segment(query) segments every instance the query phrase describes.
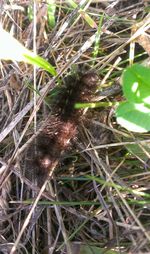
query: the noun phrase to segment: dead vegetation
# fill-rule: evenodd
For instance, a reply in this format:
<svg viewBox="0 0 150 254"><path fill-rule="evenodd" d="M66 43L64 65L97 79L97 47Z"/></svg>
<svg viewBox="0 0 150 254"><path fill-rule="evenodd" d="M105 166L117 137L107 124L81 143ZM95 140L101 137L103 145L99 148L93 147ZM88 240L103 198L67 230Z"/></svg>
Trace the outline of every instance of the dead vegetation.
<svg viewBox="0 0 150 254"><path fill-rule="evenodd" d="M13 1L6 3L2 0L1 7L1 21L4 29L12 32L15 37L29 49L34 49L41 56L49 61L57 69L58 77L53 78L44 71L40 69L33 70L33 66L9 61L1 61L0 88L0 161L1 165L0 172L1 189L0 196L0 253L65 253L69 254L98 253L150 253L150 231L149 220L150 216L149 175L149 134L137 134L131 133L117 125L115 117L115 107L103 107L96 109L89 109L78 127L78 136L72 140L69 147L42 187L38 186L39 178L26 165L26 159L25 155L29 145L38 134L39 128L51 112L51 95L57 85L64 82L64 77L72 72L76 73L80 70L88 69L96 72L100 79L96 100L100 102L117 102L123 99L120 81L122 71L129 63L147 61L150 52L148 44L149 37L148 30L150 23L149 2L145 0L87 1L75 1L77 6L70 1L53 1L53 7L56 8L51 22L47 20L48 10L48 1L39 1L34 3L30 1ZM83 6L79 6L79 2L82 2ZM41 94L39 98L37 91ZM142 142L137 144L137 140Z"/></svg>

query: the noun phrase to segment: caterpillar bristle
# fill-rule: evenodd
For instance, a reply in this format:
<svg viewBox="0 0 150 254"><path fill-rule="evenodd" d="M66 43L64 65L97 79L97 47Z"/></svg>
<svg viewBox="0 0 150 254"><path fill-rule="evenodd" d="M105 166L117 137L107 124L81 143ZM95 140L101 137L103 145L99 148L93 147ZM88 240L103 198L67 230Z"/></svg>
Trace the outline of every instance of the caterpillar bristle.
<svg viewBox="0 0 150 254"><path fill-rule="evenodd" d="M82 110L78 110L78 111L74 108L74 104L77 102L90 102L92 99L97 87L98 77L94 72L88 72L88 73L76 75L77 76L68 76L66 79L65 87L62 88L62 92L61 93L56 100L55 109L56 107L56 115L58 110L61 119L66 120L75 117L77 122L79 119L81 115L82 117Z"/></svg>
<svg viewBox="0 0 150 254"><path fill-rule="evenodd" d="M46 121L36 139L34 142L34 147L32 143L27 152L28 162L26 167L30 167L31 172L33 169L35 177L41 180L38 180L40 186L45 178L46 178L54 164L57 164L61 158L64 152L70 144L70 140L77 135L77 128L80 120L83 114L83 109L76 110L73 105L77 102L90 102L92 99L97 87L98 77L94 72L90 72L82 75L73 76L69 76L66 80L65 87L62 87L62 91L58 95L52 108L52 115Z"/></svg>

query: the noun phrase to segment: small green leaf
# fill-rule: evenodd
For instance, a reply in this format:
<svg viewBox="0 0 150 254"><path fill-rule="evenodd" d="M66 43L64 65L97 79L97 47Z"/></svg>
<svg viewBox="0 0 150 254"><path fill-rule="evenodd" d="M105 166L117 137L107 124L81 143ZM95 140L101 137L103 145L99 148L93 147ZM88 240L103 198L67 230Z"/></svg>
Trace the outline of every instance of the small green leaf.
<svg viewBox="0 0 150 254"><path fill-rule="evenodd" d="M56 75L56 72L54 67L44 59L41 57L37 55L36 55L31 51L27 49L18 41L9 33L5 31L1 26L0 29L0 38L1 36L0 45L0 59L16 61L21 61L36 65L44 69L54 76Z"/></svg>
<svg viewBox="0 0 150 254"><path fill-rule="evenodd" d="M78 11L82 17L83 17L90 27L95 28L97 28L97 24L95 22L90 16L90 15L85 12L85 10L83 10L83 8L84 6L80 4L80 8L81 7ZM79 6L74 2L76 1L71 0L67 0L67 1L71 6L74 10L76 8ZM89 1L84 1L87 2Z"/></svg>
<svg viewBox="0 0 150 254"><path fill-rule="evenodd" d="M93 53L93 57L95 61L96 59L96 58L99 52L100 42L101 31L103 19L104 18L104 14L100 16L100 18L98 28L96 34L95 43Z"/></svg>
<svg viewBox="0 0 150 254"><path fill-rule="evenodd" d="M75 7L76 9L78 5L72 0L67 0L67 1L71 6L71 7L75 9Z"/></svg>
<svg viewBox="0 0 150 254"><path fill-rule="evenodd" d="M33 6L31 5L30 4L27 8L27 15L30 21L34 20L33 19Z"/></svg>
<svg viewBox="0 0 150 254"><path fill-rule="evenodd" d="M54 0L47 0L48 7L47 8L47 12L48 22L51 29L55 27L55 18L56 4Z"/></svg>
<svg viewBox="0 0 150 254"><path fill-rule="evenodd" d="M50 73L51 75L56 76L57 73L54 67L50 64L44 59L37 55L35 55L31 52L27 53L29 54L23 54L24 57L26 61L27 62L31 64L35 64L35 65L44 69Z"/></svg>
<svg viewBox="0 0 150 254"><path fill-rule="evenodd" d="M89 26L93 28L97 28L97 24L95 22L85 11L80 9L79 12L81 15L85 20Z"/></svg>
<svg viewBox="0 0 150 254"><path fill-rule="evenodd" d="M123 85L123 91L125 96L130 102L139 103L144 103L150 105L150 68L148 68L138 64L134 64L133 66L129 67L124 71L122 79Z"/></svg>
<svg viewBox="0 0 150 254"><path fill-rule="evenodd" d="M134 132L141 132L141 133L145 132L150 131L150 108L147 107L143 104L135 104L131 102L125 102L118 106L118 107L116 111L117 122L122 126L127 129Z"/></svg>

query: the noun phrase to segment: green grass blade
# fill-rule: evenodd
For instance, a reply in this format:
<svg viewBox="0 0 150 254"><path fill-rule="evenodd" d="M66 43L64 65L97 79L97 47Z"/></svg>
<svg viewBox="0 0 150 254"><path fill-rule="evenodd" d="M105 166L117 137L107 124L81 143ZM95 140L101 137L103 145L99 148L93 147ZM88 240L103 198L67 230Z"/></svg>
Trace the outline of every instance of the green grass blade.
<svg viewBox="0 0 150 254"><path fill-rule="evenodd" d="M47 71L52 75L54 76L57 74L55 68L49 63L46 60L39 56L34 54L33 52L27 49L17 40L9 33L5 31L1 26L0 29L0 34L1 38L0 45L0 59L7 60L17 61L19 62L21 61L37 65L37 66L42 68Z"/></svg>
<svg viewBox="0 0 150 254"><path fill-rule="evenodd" d="M97 28L97 26L95 22L90 16L90 15L85 12L85 10L83 10L82 6L81 6L78 12L79 12L81 16L82 16L89 26L93 28ZM68 2L70 6L74 9L78 7L78 6L73 0L69 0L66 2Z"/></svg>
<svg viewBox="0 0 150 254"><path fill-rule="evenodd" d="M37 55L34 56L34 55L30 53L31 54L23 54L24 57L27 62L31 64L35 65L42 68L43 69L49 72L51 75L56 76L57 73L54 67L44 59L41 57Z"/></svg>
<svg viewBox="0 0 150 254"><path fill-rule="evenodd" d="M75 103L74 107L75 109L88 108L93 108L104 107L117 106L121 103L117 102L93 102L89 103Z"/></svg>
<svg viewBox="0 0 150 254"><path fill-rule="evenodd" d="M95 60L99 52L100 43L101 29L104 16L104 12L100 17L98 28L95 39L95 43L93 52L93 56L94 60Z"/></svg>
<svg viewBox="0 0 150 254"><path fill-rule="evenodd" d="M52 30L55 26L55 17L56 5L54 0L47 0L48 7L47 10L47 16L49 25Z"/></svg>

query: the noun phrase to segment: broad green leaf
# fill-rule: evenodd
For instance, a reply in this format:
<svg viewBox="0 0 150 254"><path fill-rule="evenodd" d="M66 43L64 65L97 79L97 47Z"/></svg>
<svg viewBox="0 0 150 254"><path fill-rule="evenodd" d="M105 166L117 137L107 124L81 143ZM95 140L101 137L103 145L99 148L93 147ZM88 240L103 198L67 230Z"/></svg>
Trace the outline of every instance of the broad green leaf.
<svg viewBox="0 0 150 254"><path fill-rule="evenodd" d="M145 132L150 131L150 108L147 107L142 104L135 104L131 102L125 102L118 106L118 107L116 111L117 122L122 126L127 129L134 132Z"/></svg>
<svg viewBox="0 0 150 254"><path fill-rule="evenodd" d="M133 66L129 67L124 71L122 79L123 87L123 91L125 96L130 102L139 103L144 103L150 105L150 68L148 68L138 64L134 64Z"/></svg>
<svg viewBox="0 0 150 254"><path fill-rule="evenodd" d="M22 61L27 63L34 64L44 69L54 76L56 75L56 73L55 68L44 59L25 48L21 43L14 38L11 34L7 32L1 27L0 28L0 39L1 37L0 44L0 59L16 61Z"/></svg>

